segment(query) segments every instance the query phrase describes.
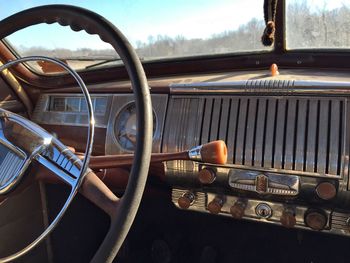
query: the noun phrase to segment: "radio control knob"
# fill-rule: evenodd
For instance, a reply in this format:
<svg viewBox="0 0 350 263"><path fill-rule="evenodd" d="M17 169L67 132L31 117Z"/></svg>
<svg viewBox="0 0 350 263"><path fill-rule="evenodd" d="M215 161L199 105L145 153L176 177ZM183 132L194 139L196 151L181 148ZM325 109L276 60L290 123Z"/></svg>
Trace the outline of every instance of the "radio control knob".
<svg viewBox="0 0 350 263"><path fill-rule="evenodd" d="M231 206L230 211L231 214L233 218L237 219L241 219L243 217L246 206L246 202L239 200L237 201L236 201L234 205Z"/></svg>
<svg viewBox="0 0 350 263"><path fill-rule="evenodd" d="M327 218L326 214L323 211L319 210L311 209L307 211L305 217L305 224L314 230L319 230L317 231L323 230L327 223Z"/></svg>
<svg viewBox="0 0 350 263"><path fill-rule="evenodd" d="M180 208L184 209L188 209L192 203L193 203L195 199L195 195L191 192L187 192L185 193L179 198L178 199L178 204Z"/></svg>
<svg viewBox="0 0 350 263"><path fill-rule="evenodd" d="M283 226L287 228L292 228L294 227L296 223L296 219L294 211L290 208L286 208L282 213L281 218L280 216L280 221Z"/></svg>
<svg viewBox="0 0 350 263"><path fill-rule="evenodd" d="M212 169L208 168L203 168L205 169L200 170L198 174L198 178L201 183L204 184L210 184L214 182L216 178L216 174L215 173Z"/></svg>
<svg viewBox="0 0 350 263"><path fill-rule="evenodd" d="M224 200L223 199L219 197L216 197L208 204L207 209L208 209L210 213L214 214L218 214L221 210L222 207L224 203Z"/></svg>

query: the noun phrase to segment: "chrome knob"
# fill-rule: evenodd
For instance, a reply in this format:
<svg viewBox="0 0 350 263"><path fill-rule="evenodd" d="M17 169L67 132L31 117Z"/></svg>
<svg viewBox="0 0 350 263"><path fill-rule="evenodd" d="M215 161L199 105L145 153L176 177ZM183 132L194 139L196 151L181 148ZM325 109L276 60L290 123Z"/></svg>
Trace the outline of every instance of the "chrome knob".
<svg viewBox="0 0 350 263"><path fill-rule="evenodd" d="M241 200L237 200L234 205L230 207L230 212L233 218L237 219L241 219L243 217L246 206L246 202L245 202Z"/></svg>
<svg viewBox="0 0 350 263"><path fill-rule="evenodd" d="M203 168L205 169L200 170L198 174L198 178L201 183L204 184L210 184L214 182L216 178L216 174L215 173L212 169L208 168Z"/></svg>
<svg viewBox="0 0 350 263"><path fill-rule="evenodd" d="M325 228L327 221L328 220L326 214L323 212L324 211L311 209L307 211L305 217L305 224L314 230L318 230L319 231Z"/></svg>
<svg viewBox="0 0 350 263"><path fill-rule="evenodd" d="M219 197L216 197L208 204L207 209L208 209L210 213L214 214L218 214L221 210L222 206L223 206L224 202L223 198Z"/></svg>
<svg viewBox="0 0 350 263"><path fill-rule="evenodd" d="M316 188L316 193L320 199L327 200L333 199L336 196L337 192L336 186L333 183L329 182L322 182L318 184Z"/></svg>
<svg viewBox="0 0 350 263"><path fill-rule="evenodd" d="M280 216L280 221L283 226L287 228L292 228L294 227L296 223L296 219L294 210L291 208L286 208L282 213L281 218Z"/></svg>
<svg viewBox="0 0 350 263"><path fill-rule="evenodd" d="M184 209L188 209L192 203L193 203L195 199L195 195L193 193L188 191L189 192L184 193L178 200L178 204L180 208Z"/></svg>

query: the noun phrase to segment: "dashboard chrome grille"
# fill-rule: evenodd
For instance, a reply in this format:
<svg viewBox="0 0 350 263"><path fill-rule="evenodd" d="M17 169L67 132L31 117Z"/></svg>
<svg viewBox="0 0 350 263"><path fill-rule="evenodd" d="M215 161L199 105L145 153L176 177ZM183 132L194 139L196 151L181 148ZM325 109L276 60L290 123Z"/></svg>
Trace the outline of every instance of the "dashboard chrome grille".
<svg viewBox="0 0 350 263"><path fill-rule="evenodd" d="M341 176L345 154L345 135L347 102L346 98L284 97L232 96L221 96L193 97L181 96L174 96L170 99L165 131L163 139L163 152L184 150L196 145L219 139L225 140L228 147L228 163L263 168L269 168L308 172L323 175Z"/></svg>

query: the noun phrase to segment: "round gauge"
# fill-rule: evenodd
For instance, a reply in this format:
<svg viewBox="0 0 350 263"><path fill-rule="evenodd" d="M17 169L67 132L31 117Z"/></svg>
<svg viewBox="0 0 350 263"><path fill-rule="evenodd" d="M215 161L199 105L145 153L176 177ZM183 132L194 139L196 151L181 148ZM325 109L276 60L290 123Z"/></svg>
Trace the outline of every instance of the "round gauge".
<svg viewBox="0 0 350 263"><path fill-rule="evenodd" d="M133 102L124 106L119 112L116 118L114 126L114 132L115 138L118 143L124 150L131 151L135 150L136 142L137 125L136 120L137 120L136 115L136 107ZM153 110L153 138L155 133L157 125L155 112Z"/></svg>

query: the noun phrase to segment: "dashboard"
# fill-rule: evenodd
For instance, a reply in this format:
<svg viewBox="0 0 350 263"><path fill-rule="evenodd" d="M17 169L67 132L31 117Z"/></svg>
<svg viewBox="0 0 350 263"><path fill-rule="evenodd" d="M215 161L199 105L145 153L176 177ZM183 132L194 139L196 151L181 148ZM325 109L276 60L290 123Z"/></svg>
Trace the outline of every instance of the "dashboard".
<svg viewBox="0 0 350 263"><path fill-rule="evenodd" d="M231 217L235 220L249 220L279 225L289 228L298 228L350 236L349 148L349 94L350 84L346 82L287 80L241 80L226 82L213 82L179 83L171 84L168 92L152 95L154 119L153 152L178 152L215 140L224 140L228 148L228 163L223 165L180 160L165 162L166 183L172 188L172 201L178 208ZM135 140L136 117L132 94L126 93L92 94L97 126L105 131L104 154L119 154L132 152ZM39 124L78 127L86 126L87 119L81 95L53 93L40 95L32 119ZM202 173L210 174L211 180L203 182L199 179ZM186 198L190 207L182 207L180 200Z"/></svg>

